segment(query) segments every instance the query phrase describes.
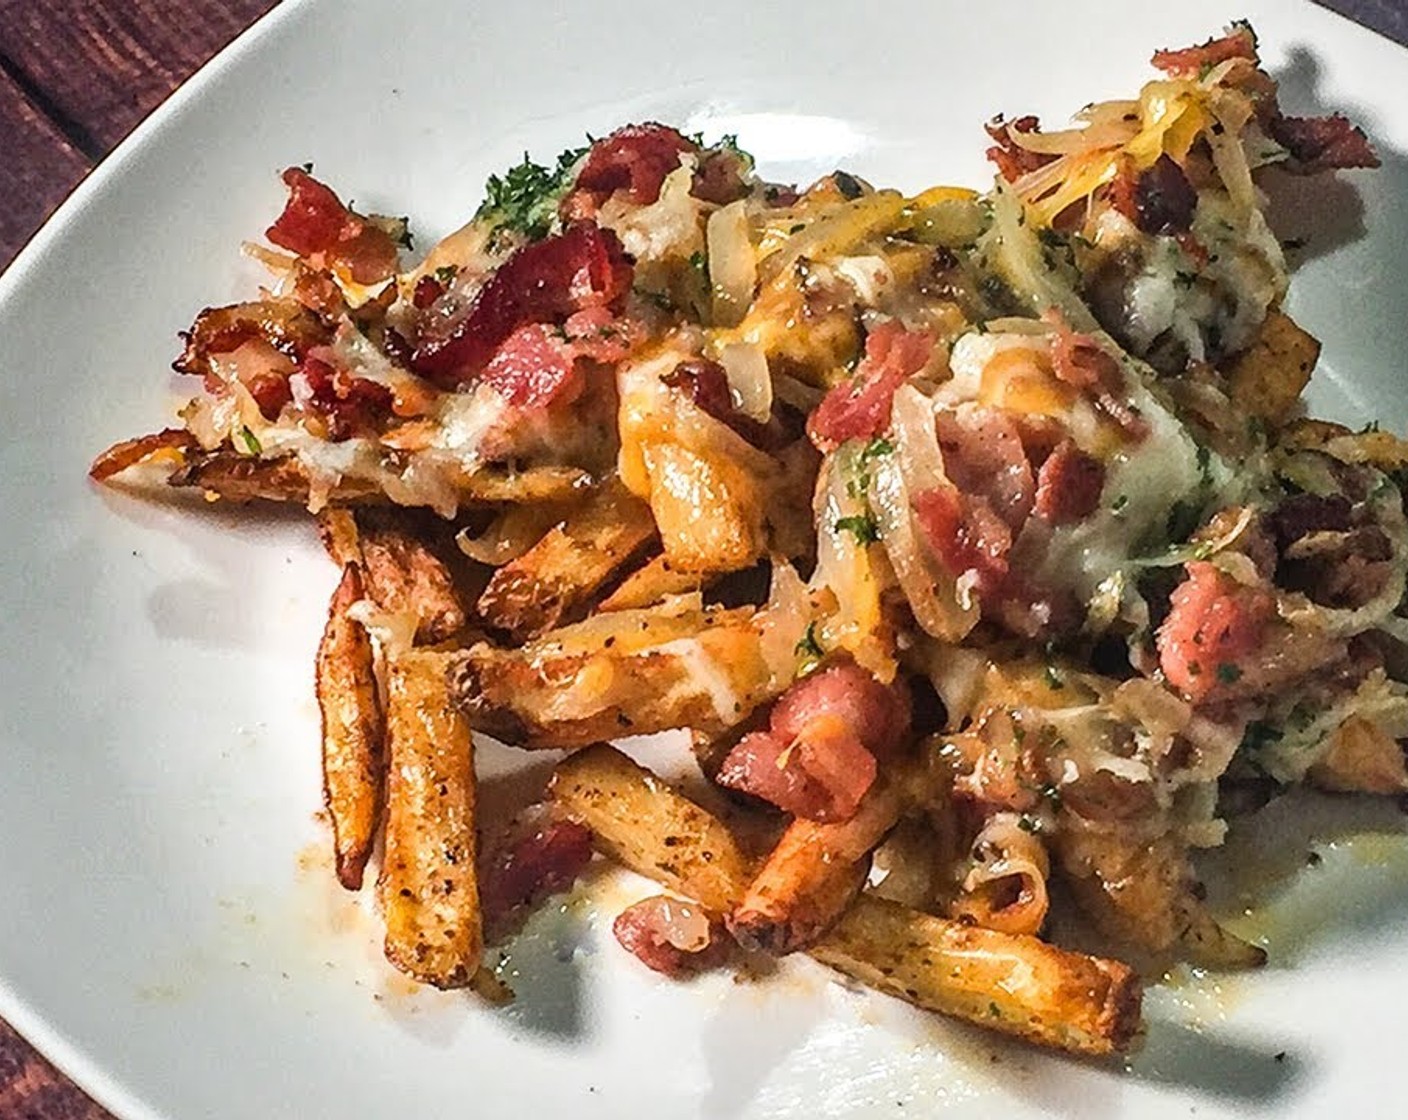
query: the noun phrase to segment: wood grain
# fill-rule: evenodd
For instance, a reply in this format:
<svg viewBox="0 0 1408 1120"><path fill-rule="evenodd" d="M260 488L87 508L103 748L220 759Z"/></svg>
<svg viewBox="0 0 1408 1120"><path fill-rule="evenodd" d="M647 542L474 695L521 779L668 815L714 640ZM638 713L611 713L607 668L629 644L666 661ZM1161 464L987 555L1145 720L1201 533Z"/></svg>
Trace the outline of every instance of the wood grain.
<svg viewBox="0 0 1408 1120"><path fill-rule="evenodd" d="M91 161L68 142L62 133L9 76L0 71L0 137L4 137L4 155L0 159L0 269L4 266L92 167Z"/></svg>

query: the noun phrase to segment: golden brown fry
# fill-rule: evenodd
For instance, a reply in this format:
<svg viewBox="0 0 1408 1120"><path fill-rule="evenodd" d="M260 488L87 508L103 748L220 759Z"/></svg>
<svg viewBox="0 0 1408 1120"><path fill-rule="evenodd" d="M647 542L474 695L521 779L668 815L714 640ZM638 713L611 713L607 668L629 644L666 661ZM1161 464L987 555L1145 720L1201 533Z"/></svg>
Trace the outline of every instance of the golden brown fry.
<svg viewBox="0 0 1408 1120"><path fill-rule="evenodd" d="M1197 895L1197 886L1186 853L1168 836L1151 841L1115 833L1058 831L1056 844L1068 882L1078 903L1107 935L1154 953L1177 951L1194 963L1216 968L1242 969L1262 966L1266 960L1265 950L1241 940L1216 924Z"/></svg>
<svg viewBox="0 0 1408 1120"><path fill-rule="evenodd" d="M902 803L899 784L881 777L863 799L855 816L843 822L821 823L799 818L792 821L748 888L743 899L728 918L729 929L742 945L784 955L812 943L840 917L864 883L869 867L869 855L900 818Z"/></svg>
<svg viewBox="0 0 1408 1120"><path fill-rule="evenodd" d="M642 453L650 477L650 506L671 565L681 571L722 572L746 569L764 554L766 543L764 520L767 505L766 488L740 465L719 457L706 457L678 444L662 442L646 445Z"/></svg>
<svg viewBox="0 0 1408 1120"><path fill-rule="evenodd" d="M871 987L924 1008L1073 1053L1102 1056L1126 1052L1139 1029L1142 991L1138 975L1123 963L1060 949L1027 935L1004 934L924 914L870 895L862 895L830 932L808 951L814 958Z"/></svg>
<svg viewBox="0 0 1408 1120"><path fill-rule="evenodd" d="M562 624L624 566L640 555L657 536L649 508L614 478L582 498L582 502L523 555L498 568L478 602L479 612L490 625L506 630L520 641Z"/></svg>
<svg viewBox="0 0 1408 1120"><path fill-rule="evenodd" d="M363 596L361 573L356 563L347 565L330 604L329 616L316 658L316 690L322 723L322 753L325 802L333 829L336 873L341 884L349 890L359 889L380 819L386 767L383 715L377 698L372 645L369 635L346 611Z"/></svg>
<svg viewBox="0 0 1408 1120"><path fill-rule="evenodd" d="M869 986L926 1008L1075 1053L1106 1055L1126 1050L1138 1030L1141 989L1137 975L1124 964L1054 948L1033 937L971 928L862 893L828 935L808 951L816 959ZM746 862L722 822L610 747L598 746L567 759L554 780L553 795L568 813L591 829L598 848L629 868L715 909L729 909L741 900L748 882Z"/></svg>
<svg viewBox="0 0 1408 1120"><path fill-rule="evenodd" d="M167 481L173 487L198 488L227 501L242 503L261 500L307 504L310 494L310 483L307 474L297 460L291 457L267 459L227 449L190 455L186 464L175 471ZM385 501L384 497L372 484L356 479L343 479L328 495L330 501L343 504L375 503Z"/></svg>
<svg viewBox="0 0 1408 1120"><path fill-rule="evenodd" d="M1326 753L1308 770L1307 777L1311 783L1322 789L1338 792L1361 792L1385 795L1399 794L1408 791L1408 771L1403 750L1399 743L1372 721L1356 715L1345 720L1331 735Z"/></svg>
<svg viewBox="0 0 1408 1120"><path fill-rule="evenodd" d="M466 627L467 615L456 588L453 574L444 560L428 543L423 535L412 532L401 518L383 519L360 517L356 521L368 593L378 606L387 612L412 615L416 620L415 644L433 644L448 640Z"/></svg>
<svg viewBox="0 0 1408 1120"><path fill-rule="evenodd" d="M1256 340L1232 362L1228 371L1230 397L1235 408L1244 415L1259 417L1274 426L1282 425L1292 418L1319 356L1321 344L1281 311L1274 309L1267 314Z"/></svg>
<svg viewBox="0 0 1408 1120"><path fill-rule="evenodd" d="M707 735L721 733L782 689L766 667L752 609L702 611L697 607L609 612L546 634L518 649L505 650L480 642L463 653L457 673L458 695L474 727L509 743L530 748L570 748L620 736L687 727Z"/></svg>
<svg viewBox="0 0 1408 1120"><path fill-rule="evenodd" d="M450 705L446 680L447 654L409 650L393 658L388 665L387 726L390 752L385 851L380 888L386 923L385 953L394 966L416 979L441 989L470 986L479 968L483 942L475 863L476 848L473 749L469 727Z"/></svg>
<svg viewBox="0 0 1408 1120"><path fill-rule="evenodd" d="M600 850L623 865L657 881L721 914L733 908L750 876L750 865L725 824L616 749L601 743L573 755L558 766L549 789L554 802L568 818L590 829Z"/></svg>
<svg viewBox="0 0 1408 1120"><path fill-rule="evenodd" d="M356 520L351 510L338 507L328 507L321 511L316 518L319 535L325 549L332 560L341 567L362 561L362 554Z"/></svg>
<svg viewBox="0 0 1408 1120"><path fill-rule="evenodd" d="M611 611L646 608L655 605L669 596L696 592L702 589L704 578L701 574L676 571L664 555L657 555L626 578L597 608L602 611Z"/></svg>
<svg viewBox="0 0 1408 1120"><path fill-rule="evenodd" d="M104 481L125 470L140 463L163 461L175 466L184 462L187 453L198 450L198 442L185 430L168 428L163 431L123 441L110 447L95 459L89 470L89 477L95 481Z"/></svg>

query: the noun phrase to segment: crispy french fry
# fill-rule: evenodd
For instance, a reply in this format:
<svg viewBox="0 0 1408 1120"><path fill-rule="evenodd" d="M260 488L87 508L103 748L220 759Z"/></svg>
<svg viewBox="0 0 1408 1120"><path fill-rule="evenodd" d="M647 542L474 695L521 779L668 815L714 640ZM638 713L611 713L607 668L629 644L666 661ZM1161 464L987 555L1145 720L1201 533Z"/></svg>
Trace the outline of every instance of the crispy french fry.
<svg viewBox="0 0 1408 1120"><path fill-rule="evenodd" d="M704 577L698 573L680 572L671 567L668 558L658 554L628 576L597 608L602 611L611 611L646 608L655 605L669 596L696 592L702 589Z"/></svg>
<svg viewBox="0 0 1408 1120"><path fill-rule="evenodd" d="M358 538L370 597L386 612L411 614L416 620L416 644L432 644L448 640L466 627L467 615L456 588L454 577L445 561L428 543L423 534L412 533L399 517L375 518L364 516L357 519Z"/></svg>
<svg viewBox="0 0 1408 1120"><path fill-rule="evenodd" d="M650 478L650 505L671 564L681 571L718 572L739 570L750 566L764 553L766 542L764 528L765 488L739 464L703 455L677 444L664 442L645 445L643 455Z"/></svg>
<svg viewBox="0 0 1408 1120"><path fill-rule="evenodd" d="M726 825L613 747L601 744L576 753L558 766L549 789L556 806L569 818L590 829L599 848L616 861L722 914L733 907L750 877L750 865Z"/></svg>
<svg viewBox="0 0 1408 1120"><path fill-rule="evenodd" d="M781 954L794 951L814 942L842 915L863 884L869 867L869 854L897 822L903 805L898 783L881 778L864 797L855 816L843 822L821 823L799 818L791 822L728 919L729 929L743 946Z"/></svg>
<svg viewBox="0 0 1408 1120"><path fill-rule="evenodd" d="M386 922L385 953L394 966L416 979L441 989L469 986L479 968L483 944L481 916L475 872L475 788L470 728L450 705L446 681L447 653L409 650L390 660L387 677L387 727L390 753L385 850L380 887Z"/></svg>
<svg viewBox="0 0 1408 1120"><path fill-rule="evenodd" d="M268 459L240 453L229 448L211 452L187 455L187 462L168 477L169 485L180 488L198 488L221 499L238 503L261 501L307 503L310 495L309 477L297 460L291 457ZM345 478L329 493L329 500L344 504L353 504L383 501L381 494L368 482Z"/></svg>
<svg viewBox="0 0 1408 1120"><path fill-rule="evenodd" d="M782 689L765 663L752 609L721 610L668 604L651 610L609 612L547 634L511 651L480 642L463 653L457 673L458 695L474 727L512 744L532 748L572 748L619 736L688 727L706 735L720 733Z"/></svg>
<svg viewBox="0 0 1408 1120"><path fill-rule="evenodd" d="M198 449L198 444L192 435L184 430L168 428L162 431L123 441L110 447L95 459L89 470L89 477L95 481L104 481L138 464L159 461L175 465L183 463L187 454Z"/></svg>
<svg viewBox="0 0 1408 1120"><path fill-rule="evenodd" d="M1321 347L1319 342L1281 311L1274 309L1267 314L1256 340L1233 361L1228 371L1230 396L1238 412L1259 417L1274 425L1283 424L1292 417L1317 361Z"/></svg>
<svg viewBox="0 0 1408 1120"><path fill-rule="evenodd" d="M1266 962L1266 952L1219 927L1198 897L1192 869L1185 852L1169 837L1140 842L1128 836L1092 832L1076 840L1058 832L1057 850L1075 899L1106 934L1156 954L1176 950L1196 964L1223 969L1257 968Z"/></svg>
<svg viewBox="0 0 1408 1120"><path fill-rule="evenodd" d="M362 554L356 520L351 510L339 507L327 507L317 515L317 525L320 538L330 558L341 567L362 561Z"/></svg>
<svg viewBox="0 0 1408 1120"><path fill-rule="evenodd" d="M657 536L649 507L614 478L590 494L558 524L549 529L536 545L495 572L479 601L479 611L486 621L522 640L564 623L622 568L642 553Z"/></svg>
<svg viewBox="0 0 1408 1120"><path fill-rule="evenodd" d="M1032 936L997 933L924 914L864 893L809 953L816 959L861 982L916 1005L1070 1052L1101 1056L1128 1049L1139 1027L1141 988L1137 975L1127 965L1051 947ZM599 848L631 869L715 909L729 908L741 901L748 884L746 864L722 822L610 747L598 746L565 760L554 780L553 795L562 807L592 830Z"/></svg>
<svg viewBox="0 0 1408 1120"><path fill-rule="evenodd" d="M341 884L349 890L359 889L380 819L386 768L383 718L376 691L372 643L365 629L347 614L348 608L363 596L361 573L356 564L347 564L330 604L329 616L316 658L316 693L321 714L324 799L333 829L336 873Z"/></svg>
<svg viewBox="0 0 1408 1120"><path fill-rule="evenodd" d="M924 1008L1073 1053L1102 1056L1126 1052L1139 1029L1142 991L1138 975L1123 963L1060 949L1029 935L1006 934L935 917L871 895L862 895L830 932L808 951L814 958L871 987Z"/></svg>

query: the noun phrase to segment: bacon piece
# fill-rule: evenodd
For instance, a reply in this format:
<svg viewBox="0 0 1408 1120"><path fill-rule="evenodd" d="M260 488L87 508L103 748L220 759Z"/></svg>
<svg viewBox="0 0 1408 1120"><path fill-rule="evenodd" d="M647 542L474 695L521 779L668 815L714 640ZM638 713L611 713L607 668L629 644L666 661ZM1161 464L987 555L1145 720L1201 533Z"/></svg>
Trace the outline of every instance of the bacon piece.
<svg viewBox="0 0 1408 1120"><path fill-rule="evenodd" d="M919 493L911 499L916 519L929 545L948 571L956 577L970 571L975 572L977 589L980 595L989 596L998 591L1006 580L1009 568L1008 559L1012 544L1012 531L1006 522L993 511L985 499L963 495L955 488L946 486Z"/></svg>
<svg viewBox="0 0 1408 1120"><path fill-rule="evenodd" d="M878 773L875 757L861 745L854 735L828 719L791 744L770 731L749 733L727 755L714 781L721 786L754 796L798 817L819 821L849 820Z"/></svg>
<svg viewBox="0 0 1408 1120"><path fill-rule="evenodd" d="M575 224L563 233L521 247L490 276L471 303L447 317L436 317L433 309L421 322L420 338L412 356L412 369L450 390L470 380L483 369L509 336L526 324L558 322L585 308L604 307L616 309L630 288L633 269L615 233L589 222Z"/></svg>
<svg viewBox="0 0 1408 1120"><path fill-rule="evenodd" d="M327 344L332 334L316 316L292 299L271 298L216 308L207 307L198 314L190 330L181 334L184 345L183 353L173 362L173 369L180 373L208 377L212 375L211 357L232 352L250 341L263 341L294 362L300 361L315 346Z"/></svg>
<svg viewBox="0 0 1408 1120"><path fill-rule="evenodd" d="M291 167L283 172L282 178L290 193L283 212L265 234L270 241L303 257L322 255L327 266L341 265L356 283L366 285L378 283L394 275L397 265L397 245L389 234L348 209L333 191L301 168Z"/></svg>
<svg viewBox="0 0 1408 1120"><path fill-rule="evenodd" d="M575 181L573 193L585 192L593 196L598 206L617 190L624 190L628 199L637 205L649 205L658 200L663 180L680 165L680 157L686 153L699 151L698 146L673 128L652 122L624 126L593 144Z"/></svg>
<svg viewBox="0 0 1408 1120"><path fill-rule="evenodd" d="M569 316L563 325L563 331L577 356L601 363L613 364L624 360L641 340L643 332L637 321L614 315L608 307L592 306Z"/></svg>
<svg viewBox="0 0 1408 1120"><path fill-rule="evenodd" d="M568 890L592 859L591 832L582 825L566 820L549 819L526 831L497 851L480 871L479 880L480 899L486 925L500 927L513 912L539 899Z"/></svg>
<svg viewBox="0 0 1408 1120"><path fill-rule="evenodd" d="M1035 506L1035 515L1054 525L1070 524L1089 516L1097 508L1104 483L1104 464L1066 440L1044 461L1038 473Z"/></svg>
<svg viewBox="0 0 1408 1120"><path fill-rule="evenodd" d="M1000 115L983 127L996 144L986 150L986 157L997 166L999 172L1006 181L1013 182L1025 174L1035 170L1056 159L1055 155L1030 151L1017 144L1010 135L1012 131L1030 133L1039 131L1038 117L1027 115L1008 123Z"/></svg>
<svg viewBox="0 0 1408 1120"><path fill-rule="evenodd" d="M1156 51L1151 60L1154 67L1175 78L1198 78L1217 65L1234 58L1245 58L1255 63L1257 59L1256 38L1249 26L1238 24L1233 26L1225 36L1211 39L1197 46L1180 49Z"/></svg>
<svg viewBox="0 0 1408 1120"><path fill-rule="evenodd" d="M833 450L848 439L880 436L888 428L894 394L907 378L924 368L932 354L934 339L928 332L909 331L896 321L889 321L873 329L866 339L865 354L851 379L832 388L810 416L807 429L812 442L823 451Z"/></svg>
<svg viewBox="0 0 1408 1120"><path fill-rule="evenodd" d="M1375 168L1380 167L1380 160L1362 130L1340 114L1309 118L1288 117L1277 114L1268 121L1267 130L1271 138L1290 151L1290 159L1282 165L1295 174L1310 174L1332 169Z"/></svg>
<svg viewBox="0 0 1408 1120"><path fill-rule="evenodd" d="M425 310L429 308L444 294L445 288L433 275L422 275L417 281L413 289L412 300L413 306L418 310Z"/></svg>
<svg viewBox="0 0 1408 1120"><path fill-rule="evenodd" d="M390 415L394 398L390 390L379 383L356 377L318 358L309 356L288 379L293 400L304 410L322 418L326 422L328 438L335 443L343 441Z"/></svg>
<svg viewBox="0 0 1408 1120"><path fill-rule="evenodd" d="M1088 335L1076 333L1059 323L1052 349L1053 370L1058 379L1089 395L1097 407L1119 426L1132 439L1139 440L1148 434L1148 423L1124 397L1124 376L1118 360Z"/></svg>
<svg viewBox="0 0 1408 1120"><path fill-rule="evenodd" d="M845 663L827 667L797 682L779 699L770 714L769 730L747 734L725 759L716 779L720 785L756 796L794 815L818 821L849 820L876 778L878 756L894 756L911 727L911 704L908 694L900 688L886 686L855 664Z"/></svg>
<svg viewBox="0 0 1408 1120"><path fill-rule="evenodd" d="M637 902L620 913L613 923L613 934L618 942L651 969L675 979L721 964L727 952L727 937L723 924L696 904L662 895L656 895Z"/></svg>
<svg viewBox="0 0 1408 1120"><path fill-rule="evenodd" d="M943 454L945 472L952 483L965 495L985 497L991 510L1003 519L1012 530L1017 531L1031 512L1034 499L1035 481L1019 429L1008 414L997 409L969 408L960 413L940 412L936 417L937 438Z"/></svg>
<svg viewBox="0 0 1408 1120"><path fill-rule="evenodd" d="M1178 163L1166 155L1161 155L1155 163L1136 175L1126 166L1110 185L1111 203L1143 232L1156 235L1172 235L1185 234L1190 230L1197 202L1197 193Z"/></svg>
<svg viewBox="0 0 1408 1120"><path fill-rule="evenodd" d="M273 421L277 419L284 406L292 400L292 392L287 375L271 372L254 375L245 381L245 385L266 420Z"/></svg>
<svg viewBox="0 0 1408 1120"><path fill-rule="evenodd" d="M483 381L498 391L509 403L522 408L539 408L565 396L574 396L578 385L575 356L570 345L551 327L534 322L518 328L503 344L484 370Z"/></svg>
<svg viewBox="0 0 1408 1120"><path fill-rule="evenodd" d="M1324 497L1302 492L1285 498L1270 516L1279 546L1283 550L1296 541L1315 532L1348 532L1352 524L1352 503L1344 496L1337 494Z"/></svg>
<svg viewBox="0 0 1408 1120"><path fill-rule="evenodd" d="M796 683L778 700L770 716L770 725L774 734L787 742L803 735L807 727L822 718L833 718L852 731L866 749L881 757L892 756L911 725L911 702L903 687L885 686L860 666L847 662L833 665L813 673Z"/></svg>
<svg viewBox="0 0 1408 1120"><path fill-rule="evenodd" d="M1170 683L1192 701L1199 702L1224 696L1244 675L1244 661L1261 646L1267 625L1275 616L1275 598L1267 589L1242 585L1207 561L1187 563L1188 578L1172 593L1170 613L1157 632L1156 642L1163 672Z"/></svg>
<svg viewBox="0 0 1408 1120"><path fill-rule="evenodd" d="M692 182L691 193L696 198L719 205L724 205L742 198L748 193L749 187L745 177L750 169L745 157L735 150L728 148L707 149L702 153Z"/></svg>

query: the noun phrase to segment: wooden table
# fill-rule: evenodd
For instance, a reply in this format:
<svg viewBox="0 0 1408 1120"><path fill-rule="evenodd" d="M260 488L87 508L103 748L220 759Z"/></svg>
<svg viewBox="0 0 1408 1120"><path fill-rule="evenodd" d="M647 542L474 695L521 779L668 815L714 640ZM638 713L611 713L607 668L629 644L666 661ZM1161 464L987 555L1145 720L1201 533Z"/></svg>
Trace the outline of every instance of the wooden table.
<svg viewBox="0 0 1408 1120"><path fill-rule="evenodd" d="M273 6L275 0L0 0L0 269L4 269L40 224L97 163L175 88L236 35ZM108 1115L61 1075L0 1020L0 1117L28 1120L108 1120ZM1408 7L1400 0L1331 0L1326 4L1403 43L1408 44Z"/></svg>

